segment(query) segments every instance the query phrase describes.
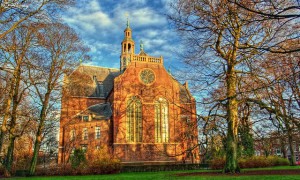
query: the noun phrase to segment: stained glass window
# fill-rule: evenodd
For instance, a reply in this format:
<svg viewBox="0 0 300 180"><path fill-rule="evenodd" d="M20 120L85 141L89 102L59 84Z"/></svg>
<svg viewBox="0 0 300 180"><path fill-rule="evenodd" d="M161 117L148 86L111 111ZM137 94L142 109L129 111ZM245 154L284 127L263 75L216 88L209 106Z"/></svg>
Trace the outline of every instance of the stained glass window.
<svg viewBox="0 0 300 180"><path fill-rule="evenodd" d="M168 112L168 105L167 101L163 98L159 98L159 99L155 101L155 142L160 143L164 143L169 141L169 131Z"/></svg>
<svg viewBox="0 0 300 180"><path fill-rule="evenodd" d="M128 142L142 142L142 107L141 102L139 98L135 96L132 96L127 102L127 110L126 114L127 122L127 134L126 132Z"/></svg>

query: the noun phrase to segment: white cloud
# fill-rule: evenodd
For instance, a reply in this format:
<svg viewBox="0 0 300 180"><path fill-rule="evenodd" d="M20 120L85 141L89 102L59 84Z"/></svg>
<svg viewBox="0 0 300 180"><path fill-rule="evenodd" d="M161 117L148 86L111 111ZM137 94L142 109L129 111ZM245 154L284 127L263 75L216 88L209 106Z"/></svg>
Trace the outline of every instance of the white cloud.
<svg viewBox="0 0 300 180"><path fill-rule="evenodd" d="M93 33L98 32L102 29L111 29L115 26L108 14L101 10L101 6L97 0L93 0L89 2L81 4L76 8L70 8L67 13L67 16L63 17L63 18L67 23L79 28L86 33Z"/></svg>
<svg viewBox="0 0 300 180"><path fill-rule="evenodd" d="M94 60L90 64L111 67L119 67L120 44L123 39L123 31L126 26L126 18L125 13L129 13L130 25L133 31L133 38L135 41L136 53L140 52L139 51L140 40L143 40L146 53L152 56L163 56L165 60L169 61L173 56L171 48L174 38L174 33L168 29L168 23L166 18L162 13L167 12L168 5L165 5L171 0L165 0L152 2L145 0L127 0L121 1L101 0L82 0L78 6L68 9L64 18L65 22L74 27L86 43L91 49L92 59Z"/></svg>

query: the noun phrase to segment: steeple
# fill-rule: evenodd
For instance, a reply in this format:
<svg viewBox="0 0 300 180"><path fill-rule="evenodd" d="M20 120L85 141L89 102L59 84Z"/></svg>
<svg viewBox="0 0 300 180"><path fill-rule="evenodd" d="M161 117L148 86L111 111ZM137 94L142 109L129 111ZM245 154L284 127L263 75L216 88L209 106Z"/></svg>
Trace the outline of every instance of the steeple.
<svg viewBox="0 0 300 180"><path fill-rule="evenodd" d="M134 54L135 49L134 45L135 45L133 40L132 37L132 33L131 29L129 25L129 20L127 17L127 22L126 27L124 31L124 38L121 44L121 48L120 65L120 71L124 71L125 70L127 66L130 62L131 61L130 56Z"/></svg>

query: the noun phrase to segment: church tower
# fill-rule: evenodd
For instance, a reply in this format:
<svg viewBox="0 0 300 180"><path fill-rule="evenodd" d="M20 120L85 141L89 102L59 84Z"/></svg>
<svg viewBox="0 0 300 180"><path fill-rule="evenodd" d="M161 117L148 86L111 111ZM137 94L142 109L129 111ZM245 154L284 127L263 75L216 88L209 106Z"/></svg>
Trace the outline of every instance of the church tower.
<svg viewBox="0 0 300 180"><path fill-rule="evenodd" d="M127 26L125 30L124 31L124 38L121 44L122 50L121 48L120 65L120 71L123 72L126 68L129 63L130 63L131 59L130 59L132 54L133 56L135 52L134 42L132 38L132 32L130 27L129 26L129 21L127 18Z"/></svg>

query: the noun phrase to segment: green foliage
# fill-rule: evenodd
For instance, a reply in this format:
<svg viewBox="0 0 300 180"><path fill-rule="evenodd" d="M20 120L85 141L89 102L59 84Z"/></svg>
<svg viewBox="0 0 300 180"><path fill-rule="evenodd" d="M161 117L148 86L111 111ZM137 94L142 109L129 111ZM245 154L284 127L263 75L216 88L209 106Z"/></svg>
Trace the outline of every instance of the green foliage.
<svg viewBox="0 0 300 180"><path fill-rule="evenodd" d="M81 165L82 165L86 162L85 153L83 150L79 149L75 149L74 152L73 156L72 154L70 159L71 161L71 167L75 169L76 168L77 168Z"/></svg>
<svg viewBox="0 0 300 180"><path fill-rule="evenodd" d="M249 126L242 126L242 124L239 128L240 143L239 141L238 146L238 157L251 157L253 156L255 152L254 147L254 143L253 136L250 132L250 130Z"/></svg>
<svg viewBox="0 0 300 180"><path fill-rule="evenodd" d="M251 156L253 157L244 158L240 158L238 161L240 168L260 168L264 167L281 166L289 165L289 163L288 159L283 158L276 156L270 156L266 157L262 156ZM210 168L213 169L223 169L225 164L225 158L222 158L218 157L213 159L210 161Z"/></svg>
<svg viewBox="0 0 300 180"><path fill-rule="evenodd" d="M282 166L289 165L289 161L288 159L276 156L270 156L267 158L271 166Z"/></svg>

